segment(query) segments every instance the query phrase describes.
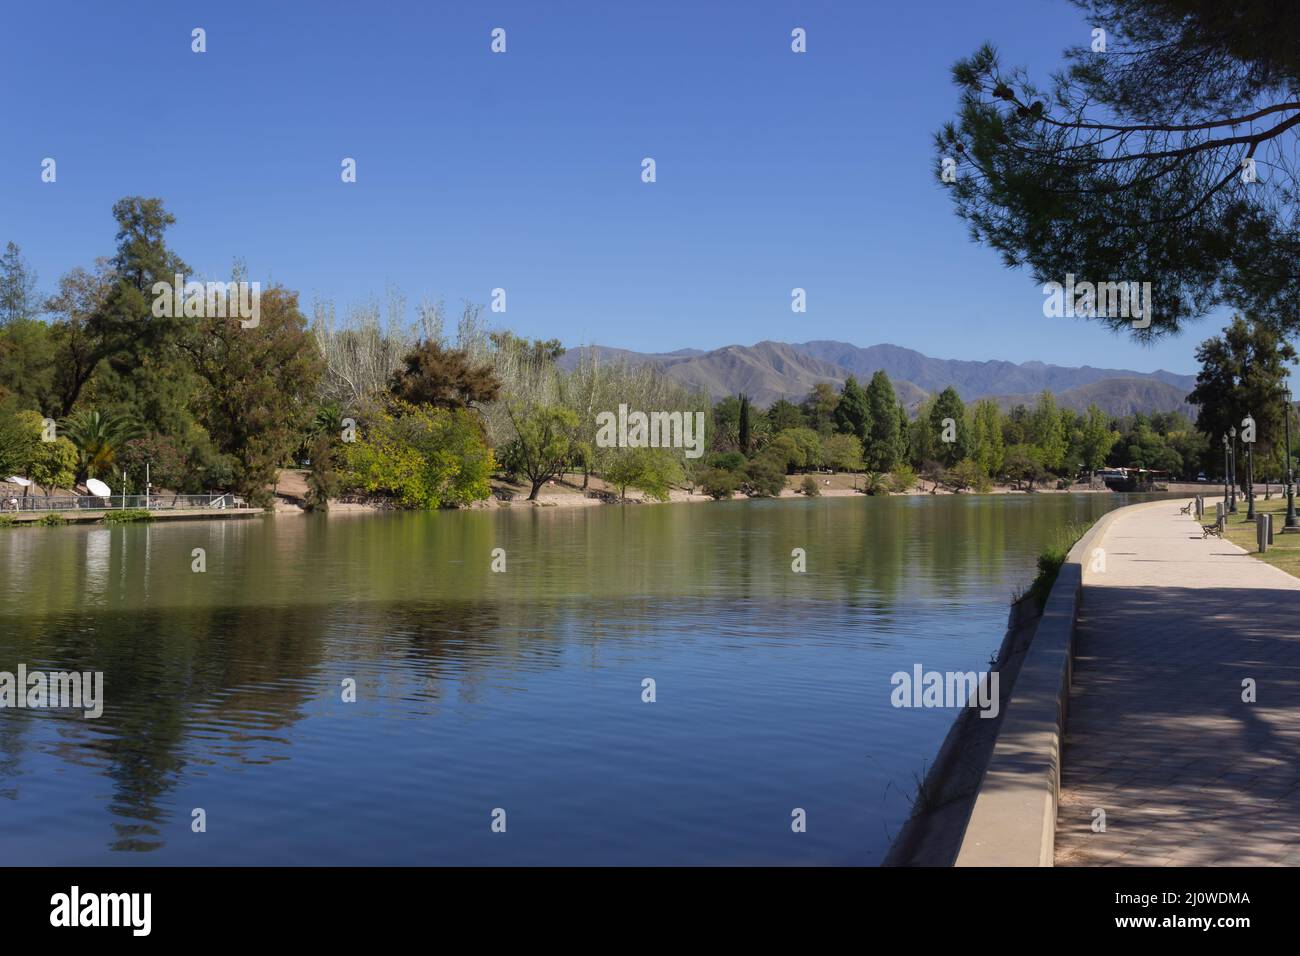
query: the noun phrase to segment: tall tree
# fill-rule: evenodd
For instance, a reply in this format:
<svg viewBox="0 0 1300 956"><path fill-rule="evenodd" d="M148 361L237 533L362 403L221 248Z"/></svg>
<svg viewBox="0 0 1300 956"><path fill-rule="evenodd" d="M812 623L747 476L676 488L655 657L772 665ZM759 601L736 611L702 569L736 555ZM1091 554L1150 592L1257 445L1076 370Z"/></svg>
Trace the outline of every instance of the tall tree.
<svg viewBox="0 0 1300 956"><path fill-rule="evenodd" d="M970 455L970 440L964 404L955 389L949 386L939 394L930 410L929 423L933 437L936 460L949 468Z"/></svg>
<svg viewBox="0 0 1300 956"><path fill-rule="evenodd" d="M749 399L747 395L742 394L739 399L738 439L741 453L746 455L750 454L751 442L751 409Z"/></svg>
<svg viewBox="0 0 1300 956"><path fill-rule="evenodd" d="M1108 419L1098 406L1094 402L1087 409L1082 428L1081 451L1083 458L1083 463L1088 470L1095 471L1103 467L1110 452L1118 438L1118 434L1110 429Z"/></svg>
<svg viewBox="0 0 1300 956"><path fill-rule="evenodd" d="M879 471L890 471L898 464L902 456L899 428L898 405L892 383L884 370L878 370L873 374L866 391L869 422L869 434L866 449L867 467Z"/></svg>
<svg viewBox="0 0 1300 956"><path fill-rule="evenodd" d="M996 477L1002 473L1005 449L1003 437L1002 415L997 403L990 399L983 399L976 402L971 409L971 456L989 477Z"/></svg>
<svg viewBox="0 0 1300 956"><path fill-rule="evenodd" d="M938 170L974 237L1000 251L1009 266L1028 265L1037 281L1131 281L1151 283L1150 324L1130 327L1141 339L1171 332L1225 301L1253 311L1268 322L1296 329L1300 317L1300 167L1295 162L1300 119L1300 4L1260 0L1075 0L1097 30L1089 47L1072 48L1048 90L1039 90L1024 71L1005 69L988 44L952 69L961 94L959 115L936 135ZM1132 321L1117 315L1096 315L1117 330ZM943 158L957 161L955 177L946 175Z"/></svg>
<svg viewBox="0 0 1300 956"><path fill-rule="evenodd" d="M117 223L117 250L113 259L114 281L89 328L100 341L106 360L102 375L96 376L96 404L127 409L147 432L193 439L195 426L190 406L199 382L182 353L184 343L195 332L193 319L180 315L153 315L155 283L174 284L176 275L186 276L189 267L165 244L164 233L176 221L159 199L134 196L117 201L112 210Z"/></svg>
<svg viewBox="0 0 1300 956"><path fill-rule="evenodd" d="M835 427L838 432L855 436L866 446L868 442L871 422L870 411L866 395L854 376L849 374L842 388L840 396L834 412Z"/></svg>
<svg viewBox="0 0 1300 956"><path fill-rule="evenodd" d="M834 412L840 398L830 382L818 382L800 405L808 425L822 435L827 435L835 430Z"/></svg>
<svg viewBox="0 0 1300 956"><path fill-rule="evenodd" d="M314 399L324 366L298 306L297 294L277 286L261 290L259 324L245 329L232 308L225 310L230 317L209 316L196 320L199 326L186 348L203 383L195 398L201 421L217 452L226 458L234 489L256 504L269 505L278 467L288 464L292 452L298 447L315 411Z"/></svg>
<svg viewBox="0 0 1300 956"><path fill-rule="evenodd" d="M1296 361L1295 349L1280 337L1270 324L1234 315L1233 321L1220 335L1206 340L1197 348L1196 356L1201 365L1194 389L1186 399L1199 406L1196 427L1215 449L1230 427L1242 431L1242 421L1249 414L1256 422L1256 456L1271 457L1275 446L1284 443L1284 389L1290 365Z"/></svg>
<svg viewBox="0 0 1300 956"><path fill-rule="evenodd" d="M106 307L106 300L116 278L108 259L97 259L93 271L77 266L61 277L58 292L47 302L47 309L58 317L50 329L56 350L53 390L55 405L50 411L59 416L69 415L104 354L103 342L91 327L95 316Z"/></svg>
<svg viewBox="0 0 1300 956"><path fill-rule="evenodd" d="M1062 414L1051 392L1045 389L1041 394L1031 416L1031 441L1042 451L1041 462L1050 471L1061 472L1072 467L1074 463L1067 463L1065 459L1068 446L1068 437Z"/></svg>
<svg viewBox="0 0 1300 956"><path fill-rule="evenodd" d="M0 328L18 320L35 318L41 309L36 292L37 277L21 254L20 248L10 240L0 258Z"/></svg>

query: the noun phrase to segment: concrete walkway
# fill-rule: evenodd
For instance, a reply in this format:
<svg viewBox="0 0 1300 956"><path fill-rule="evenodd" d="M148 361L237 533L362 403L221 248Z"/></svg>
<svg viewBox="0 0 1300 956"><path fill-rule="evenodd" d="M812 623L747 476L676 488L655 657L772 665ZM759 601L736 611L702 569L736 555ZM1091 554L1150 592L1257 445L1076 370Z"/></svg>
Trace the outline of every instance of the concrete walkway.
<svg viewBox="0 0 1300 956"><path fill-rule="evenodd" d="M1196 519L1176 514L1185 499L1141 505L1117 516L1097 544L1105 551L1105 571L1092 571L1085 557L1084 588L1065 741L1055 849L1056 865L1300 865L1300 580L1259 561L1229 541L1202 540ZM1256 681L1256 703L1242 702L1244 678ZM1105 810L1105 832L1093 831L1094 810Z"/></svg>

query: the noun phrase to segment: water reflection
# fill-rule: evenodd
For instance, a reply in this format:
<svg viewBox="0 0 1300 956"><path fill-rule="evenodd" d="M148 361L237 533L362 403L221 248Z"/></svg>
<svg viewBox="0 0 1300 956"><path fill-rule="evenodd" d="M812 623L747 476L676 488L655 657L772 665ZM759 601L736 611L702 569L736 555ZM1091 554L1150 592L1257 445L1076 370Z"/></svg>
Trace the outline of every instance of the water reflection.
<svg viewBox="0 0 1300 956"><path fill-rule="evenodd" d="M0 711L0 791L8 822L0 848L11 862L107 862L134 850L160 862L563 862L875 862L904 816L913 775L930 758L952 714L890 709L887 676L900 666L980 667L999 639L1009 591L1032 576L1033 558L1056 529L1120 504L1115 496L855 499L275 519L107 528L10 529L1 533L0 666L104 671L106 704L99 721L51 711ZM812 806L838 820L791 843L786 823L790 806ZM511 798L516 825L510 843L490 842L483 814ZM192 835L189 814L199 805L208 811L212 832ZM639 700L645 675L661 688L654 706ZM807 551L808 573L791 573L791 549ZM489 570L496 547L507 549L507 573ZM207 573L190 570L195 547L207 551ZM355 681L356 704L342 701L344 681Z"/></svg>

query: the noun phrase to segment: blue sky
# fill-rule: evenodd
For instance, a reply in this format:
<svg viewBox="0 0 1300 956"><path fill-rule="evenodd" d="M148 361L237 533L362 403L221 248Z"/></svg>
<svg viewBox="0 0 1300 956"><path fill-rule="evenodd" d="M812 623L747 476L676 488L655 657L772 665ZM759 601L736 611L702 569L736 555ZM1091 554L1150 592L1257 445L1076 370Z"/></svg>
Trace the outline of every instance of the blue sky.
<svg viewBox="0 0 1300 956"><path fill-rule="evenodd" d="M508 312L491 318L521 334L650 350L817 338L903 345L940 357L1194 371L1194 346L1222 326L1222 312L1175 339L1145 348L1081 320L1043 318L1041 288L971 241L932 174L932 134L956 109L948 68L986 39L1043 78L1066 46L1088 40L1088 24L1066 0L943 0L898 4L775 2L248 3L246 2L23 3L7 9L0 44L6 116L0 147L0 241L17 241L48 291L62 272L113 250L111 204L125 194L160 196L178 220L169 241L198 274L220 277L239 256L254 277L347 305L401 286L412 304L422 295L487 302L492 287L506 288ZM807 289L807 315L790 312L790 289ZM807 29L808 53L790 52L790 30ZM341 158L357 159L358 182L340 182ZM192 28L207 30L208 53L190 52ZM57 159L58 182L40 182L42 158ZM507 30L507 53L488 50L493 27ZM656 159L658 182L641 183L641 159Z"/></svg>

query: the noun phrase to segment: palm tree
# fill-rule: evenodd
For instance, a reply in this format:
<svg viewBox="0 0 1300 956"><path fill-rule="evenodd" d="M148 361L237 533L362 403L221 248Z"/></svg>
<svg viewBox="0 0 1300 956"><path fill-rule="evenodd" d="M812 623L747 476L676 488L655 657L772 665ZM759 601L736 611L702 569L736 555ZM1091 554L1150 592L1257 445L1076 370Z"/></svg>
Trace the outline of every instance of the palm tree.
<svg viewBox="0 0 1300 956"><path fill-rule="evenodd" d="M128 418L102 414L97 411L82 410L73 413L60 423L61 432L74 444L78 452L78 480L93 477L98 477L111 469L118 453L128 441L140 435L141 430L135 422Z"/></svg>
<svg viewBox="0 0 1300 956"><path fill-rule="evenodd" d="M888 477L885 473L877 472L869 472L864 475L864 483L863 492L868 495L883 495L889 493Z"/></svg>

